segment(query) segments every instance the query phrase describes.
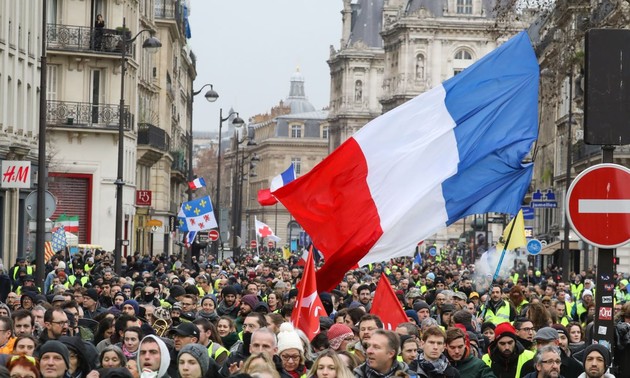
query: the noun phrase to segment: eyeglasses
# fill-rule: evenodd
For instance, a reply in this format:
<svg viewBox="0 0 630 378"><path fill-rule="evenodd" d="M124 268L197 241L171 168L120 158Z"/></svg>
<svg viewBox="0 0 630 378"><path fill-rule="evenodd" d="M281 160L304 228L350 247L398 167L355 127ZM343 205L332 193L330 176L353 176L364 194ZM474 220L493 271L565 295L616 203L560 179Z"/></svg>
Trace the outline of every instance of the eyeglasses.
<svg viewBox="0 0 630 378"><path fill-rule="evenodd" d="M555 360L542 360L541 363L549 365L561 365L561 360L559 359Z"/></svg>
<svg viewBox="0 0 630 378"><path fill-rule="evenodd" d="M292 360L293 361L299 361L300 357L300 355L282 355L280 356L283 361L287 362Z"/></svg>
<svg viewBox="0 0 630 378"><path fill-rule="evenodd" d="M69 323L69 321L67 320L65 321L51 321L51 323L61 325L68 325Z"/></svg>
<svg viewBox="0 0 630 378"><path fill-rule="evenodd" d="M520 328L519 331L530 332L534 332L535 330L535 328L531 327L523 327L525 328Z"/></svg>

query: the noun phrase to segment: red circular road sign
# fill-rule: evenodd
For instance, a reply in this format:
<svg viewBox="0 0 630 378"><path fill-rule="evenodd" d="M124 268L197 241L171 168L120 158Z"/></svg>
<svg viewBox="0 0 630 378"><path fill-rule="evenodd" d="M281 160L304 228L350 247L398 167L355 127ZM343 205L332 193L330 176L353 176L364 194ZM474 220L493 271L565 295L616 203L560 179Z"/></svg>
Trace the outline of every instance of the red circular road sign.
<svg viewBox="0 0 630 378"><path fill-rule="evenodd" d="M256 240L251 240L250 243L250 248L255 248L257 247L257 243Z"/></svg>
<svg viewBox="0 0 630 378"><path fill-rule="evenodd" d="M273 241L268 241L268 246L269 248L273 248L275 244Z"/></svg>
<svg viewBox="0 0 630 378"><path fill-rule="evenodd" d="M216 230L210 230L208 233L208 239L211 241L217 241L219 238L219 232Z"/></svg>
<svg viewBox="0 0 630 378"><path fill-rule="evenodd" d="M630 240L630 169L616 164L600 164L588 168L579 174L572 182L567 193L566 208L569 222L575 232L585 241L600 248L615 248L627 244Z"/></svg>

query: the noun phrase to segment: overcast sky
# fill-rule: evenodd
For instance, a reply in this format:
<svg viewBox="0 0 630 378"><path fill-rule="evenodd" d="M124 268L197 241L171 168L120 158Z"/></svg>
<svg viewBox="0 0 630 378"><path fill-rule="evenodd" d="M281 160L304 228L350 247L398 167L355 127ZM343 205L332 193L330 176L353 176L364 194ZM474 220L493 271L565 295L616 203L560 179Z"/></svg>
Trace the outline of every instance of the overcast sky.
<svg viewBox="0 0 630 378"><path fill-rule="evenodd" d="M193 131L218 131L219 108L223 108L225 115L232 106L246 122L253 115L267 112L289 93L290 78L298 66L305 77L305 90L307 96L317 110L329 105L330 75L326 61L330 54L330 44L338 49L341 36L341 18L342 0L191 0L190 22L192 35L189 43L197 57L197 77L194 83L195 91L207 83L212 84L221 97L214 103L207 102L203 96L207 88L194 99Z"/></svg>

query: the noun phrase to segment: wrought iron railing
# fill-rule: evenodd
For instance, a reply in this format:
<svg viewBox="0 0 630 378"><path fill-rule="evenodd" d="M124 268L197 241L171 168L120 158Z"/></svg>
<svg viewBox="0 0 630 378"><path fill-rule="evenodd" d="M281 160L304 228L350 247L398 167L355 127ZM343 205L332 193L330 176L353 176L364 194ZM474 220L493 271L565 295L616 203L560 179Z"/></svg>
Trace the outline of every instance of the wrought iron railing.
<svg viewBox="0 0 630 378"><path fill-rule="evenodd" d="M81 102L58 101L50 100L47 103L47 109L46 120L48 126L79 128L104 129L117 129L119 124L119 105L113 104L96 104ZM125 106L123 123L125 130L133 130L134 115L129 112L129 106Z"/></svg>
<svg viewBox="0 0 630 378"><path fill-rule="evenodd" d="M48 24L47 32L48 49L55 50L83 51L110 54L120 54L124 45L123 38L130 39L132 34L127 30L109 29L57 24ZM133 57L135 49L134 43L127 43L127 54Z"/></svg>
<svg viewBox="0 0 630 378"><path fill-rule="evenodd" d="M585 160L598 156L602 156L602 147L598 145L588 145L580 141L578 144L574 146L572 160L574 164L578 163ZM615 146L614 154L621 154L626 155L630 154L630 146L625 145L623 146Z"/></svg>
<svg viewBox="0 0 630 378"><path fill-rule="evenodd" d="M165 130L151 124L146 123L138 124L138 145L145 145L153 147L163 151L170 151L170 137Z"/></svg>
<svg viewBox="0 0 630 378"><path fill-rule="evenodd" d="M186 156L184 151L177 150L177 151L170 151L172 158L173 156L173 160L171 168L174 171L176 171L180 172L185 175L187 174L187 163Z"/></svg>

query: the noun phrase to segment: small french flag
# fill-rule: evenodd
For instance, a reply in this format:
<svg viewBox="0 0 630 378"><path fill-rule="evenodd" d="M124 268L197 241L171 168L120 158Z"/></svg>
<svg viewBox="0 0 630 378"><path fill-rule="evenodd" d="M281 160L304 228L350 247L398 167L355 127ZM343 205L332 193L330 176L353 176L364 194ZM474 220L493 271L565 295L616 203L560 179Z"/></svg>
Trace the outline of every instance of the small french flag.
<svg viewBox="0 0 630 378"><path fill-rule="evenodd" d="M204 181L203 177L201 177L194 179L195 180L189 182L188 185L191 190L195 190L206 186L205 179Z"/></svg>
<svg viewBox="0 0 630 378"><path fill-rule="evenodd" d="M279 175L274 177L271 182L270 187L270 191L273 192L296 179L296 174L293 162L287 169Z"/></svg>

